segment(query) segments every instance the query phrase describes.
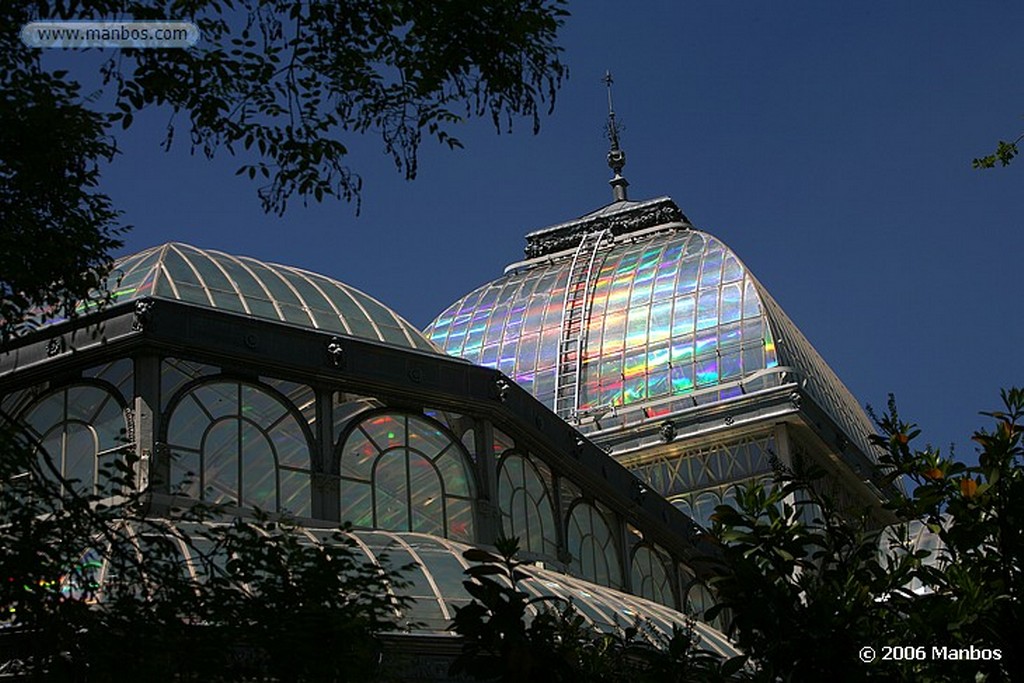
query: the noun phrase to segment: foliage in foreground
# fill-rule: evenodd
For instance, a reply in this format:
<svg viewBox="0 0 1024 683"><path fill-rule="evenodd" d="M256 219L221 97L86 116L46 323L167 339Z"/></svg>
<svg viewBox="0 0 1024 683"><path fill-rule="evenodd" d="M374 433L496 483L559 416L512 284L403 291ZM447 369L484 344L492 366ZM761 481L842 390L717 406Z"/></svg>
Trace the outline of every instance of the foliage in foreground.
<svg viewBox="0 0 1024 683"><path fill-rule="evenodd" d="M555 40L567 14L563 0L436 0L429 2L174 0L86 0L59 2L0 2L0 174L0 339L15 330L34 306L54 311L88 299L110 266L109 254L120 246L120 211L98 187L102 165L116 161L115 129L128 129L142 112L160 111L167 121L163 148L184 142L194 155L242 157L237 172L259 183L258 196L265 211L281 214L292 199L320 201L328 196L358 202L362 180L349 165L348 140L361 135L377 136L399 172L409 179L416 177L418 151L425 136L453 148L462 146L454 131L468 117L489 117L498 130L510 130L515 119L526 118L537 132L541 113L552 108L555 94L568 73ZM36 20L109 20L113 18L192 21L200 28L200 42L190 49L125 49L94 52L63 62L69 69L54 69L44 50L27 47L20 38L20 28Z"/></svg>
<svg viewBox="0 0 1024 683"><path fill-rule="evenodd" d="M479 680L558 682L679 681L725 681L744 665L745 657L722 662L718 655L698 648L698 641L691 624L677 626L670 638L661 637L642 622L625 626L612 633L602 633L589 624L570 602L552 596L532 597L518 585L527 578L515 556L518 551L518 539L499 539L497 555L477 548L463 553L467 560L478 563L465 571L470 578L463 583L475 601L458 609L451 628L464 638L463 651L452 665L451 674L467 674ZM536 610L535 616L528 613L531 607Z"/></svg>
<svg viewBox="0 0 1024 683"><path fill-rule="evenodd" d="M1022 438L1024 427L1024 390L1012 389L1002 393L1003 408L984 414L994 420L994 429L977 431L972 438L980 446L978 464L972 467L941 455L935 448L913 448L920 431L900 418L894 401L877 421L882 434L872 438L885 452L879 462L891 469L891 478L904 477L914 486L911 495L901 495L887 506L903 520L921 520L941 541L943 548L934 552L910 546L906 524L887 529L872 528L866 516L839 510L833 501L819 493L807 473L788 472L773 487L749 486L738 507L719 506L715 531L724 546L721 575L714 584L722 608L731 611L734 638L758 665L758 680L1024 681L1024 660L1018 644L1024 626L1024 478ZM801 520L804 506L813 506L817 514L809 524ZM874 648L874 661L862 662L862 647Z"/></svg>
<svg viewBox="0 0 1024 683"><path fill-rule="evenodd" d="M972 164L973 168L978 169L988 169L995 168L997 163L1002 166L1008 166L1019 153L1019 145L1024 139L1024 133L1012 141L999 140L996 149L993 153L973 159Z"/></svg>
<svg viewBox="0 0 1024 683"><path fill-rule="evenodd" d="M388 589L404 585L399 575L368 564L340 531L323 545L313 545L290 526L258 513L250 519L226 522L213 508L196 507L174 522L145 517L141 496L128 491L132 462L125 461L106 472L108 487L129 492L117 497L86 494L48 470L48 457L40 458L4 428L0 468L0 548L0 607L6 617L0 631L0 672L49 681L363 681L373 679L381 652L376 633L400 630L399 615L408 603ZM193 557L191 572L181 553L183 545Z"/></svg>
<svg viewBox="0 0 1024 683"><path fill-rule="evenodd" d="M881 528L867 510L841 509L812 471L780 469L774 485L750 484L738 501L738 509L724 505L716 509L714 532L722 544L713 585L719 602L705 617L728 616L732 637L751 659L721 660L695 649L691 631L678 630L669 642L654 646L640 637L638 624L609 635L593 631L571 605L551 598L532 598L517 585L527 577L514 557L515 541L503 542L497 555L480 550L467 551L466 558L481 563L467 571L473 603L458 611L452 628L466 639L463 651L451 670L484 680L593 681L647 680L858 681L1024 681L1019 639L1024 629L1021 594L1024 589L1024 390L1003 391L1003 409L988 413L995 427L973 434L980 447L978 464L973 467L943 456L932 447L913 448L920 431L900 418L894 400L877 422L882 434L872 437L891 480L902 477L913 489L886 504L890 512L907 523ZM909 522L925 525L941 542L936 550L912 545ZM527 613L531 605L538 609L532 620Z"/></svg>

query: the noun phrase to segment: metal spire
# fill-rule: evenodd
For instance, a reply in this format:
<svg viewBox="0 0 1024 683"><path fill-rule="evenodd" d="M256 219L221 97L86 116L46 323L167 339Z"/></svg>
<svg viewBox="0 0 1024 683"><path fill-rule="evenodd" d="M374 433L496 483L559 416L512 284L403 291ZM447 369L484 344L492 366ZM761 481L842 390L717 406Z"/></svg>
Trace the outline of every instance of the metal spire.
<svg viewBox="0 0 1024 683"><path fill-rule="evenodd" d="M612 86L613 80L611 71L607 71L602 80L606 85L608 98L608 108L609 112L606 133L611 145L607 157L608 164L614 174L613 178L608 182L612 186L614 202L627 200L627 188L629 183L621 174L625 164L626 158L625 152L620 148L619 137L620 125L616 122L612 98Z"/></svg>

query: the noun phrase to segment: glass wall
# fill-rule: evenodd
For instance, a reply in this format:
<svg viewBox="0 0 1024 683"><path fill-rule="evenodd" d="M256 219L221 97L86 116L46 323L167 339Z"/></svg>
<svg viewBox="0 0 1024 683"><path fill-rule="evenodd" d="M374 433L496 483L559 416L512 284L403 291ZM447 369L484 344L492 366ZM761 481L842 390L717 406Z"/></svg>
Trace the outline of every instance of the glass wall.
<svg viewBox="0 0 1024 683"><path fill-rule="evenodd" d="M768 434L748 437L731 443L717 443L681 452L675 451L657 453L646 457L640 462L630 465L629 469L655 491L666 498L720 484L742 480L772 471L771 463L775 450L774 436Z"/></svg>
<svg viewBox="0 0 1024 683"><path fill-rule="evenodd" d="M736 503L742 484L735 484L686 494L672 498L670 502L693 519L697 523L706 527L712 524L711 518L717 506L726 505L737 507Z"/></svg>
<svg viewBox="0 0 1024 683"><path fill-rule="evenodd" d="M570 473L550 466L543 450L526 450L514 428L488 426L483 417L434 407L395 409L385 399L341 390L338 384L309 384L268 376L246 375L228 362L159 358L159 383L149 387L148 371L136 378L132 359L123 358L82 370L71 384L56 386L44 382L0 395L0 407L21 419L53 463L53 475L78 481L84 490L104 492L102 470L134 446L134 392L157 409L152 436L155 492L236 508L253 508L327 522L350 521L358 528L398 532L416 532L467 543L479 542L476 502L480 487L479 472L493 472L486 498L495 502L503 533L519 537L522 551L591 582L619 589L631 581L636 592L666 605L674 604L667 553L646 542L639 529L627 544L623 539L623 521ZM158 358L143 359L141 367L154 368Z"/></svg>
<svg viewBox="0 0 1024 683"><path fill-rule="evenodd" d="M552 494L552 480L550 471L545 464L521 453L507 452L500 459L498 474L498 491L503 530L506 536L520 538L520 549L557 558L557 530Z"/></svg>
<svg viewBox="0 0 1024 683"><path fill-rule="evenodd" d="M113 387L104 383L86 383L82 382L62 387L40 395L19 414L18 419L25 425L40 451L43 473L58 481L62 480L82 493L113 493L118 488L112 478L123 476L114 466L130 447L124 403Z"/></svg>
<svg viewBox="0 0 1024 683"><path fill-rule="evenodd" d="M166 442L170 453L170 486L172 492L208 502L253 507L305 517L311 515L311 437L302 416L279 394L268 386L214 378L189 387L173 400L166 420L167 430Z"/></svg>
<svg viewBox="0 0 1024 683"><path fill-rule="evenodd" d="M567 544L573 556L571 566L574 574L589 581L611 587L621 587L622 583L617 545L608 516L594 504L580 500L572 506L568 517Z"/></svg>
<svg viewBox="0 0 1024 683"><path fill-rule="evenodd" d="M469 542L474 540L473 502L475 487L469 457L459 441L442 425L421 415L388 412L372 414L360 420L341 440L338 452L341 481L341 519L359 527L401 531L416 531Z"/></svg>
<svg viewBox="0 0 1024 683"><path fill-rule="evenodd" d="M704 621L704 615L706 611L716 604L716 600L709 588L699 581L694 581L687 587L684 605L684 611L695 618Z"/></svg>
<svg viewBox="0 0 1024 683"><path fill-rule="evenodd" d="M667 606L673 606L675 601L671 586L671 578L668 568L666 556L648 544L641 544L635 547L631 564L632 593Z"/></svg>

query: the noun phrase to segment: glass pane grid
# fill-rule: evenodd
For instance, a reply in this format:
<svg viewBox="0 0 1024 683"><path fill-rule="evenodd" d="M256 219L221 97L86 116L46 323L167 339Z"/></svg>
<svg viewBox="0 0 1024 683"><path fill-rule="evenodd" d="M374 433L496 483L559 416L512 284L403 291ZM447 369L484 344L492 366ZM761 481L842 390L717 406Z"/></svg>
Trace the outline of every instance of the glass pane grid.
<svg viewBox="0 0 1024 683"><path fill-rule="evenodd" d="M285 405L273 392L260 385L213 379L191 388L177 400L166 418L168 447L172 455L170 491L211 502L256 507L270 511L288 510L294 514L308 515L311 508L310 473L312 465L307 429L296 415L294 406ZM164 362L165 372L177 370L187 364Z"/></svg>
<svg viewBox="0 0 1024 683"><path fill-rule="evenodd" d="M437 348L414 327L387 307L360 291L326 277L298 269L176 243L169 243L118 259L103 286L119 302L150 296L163 297L262 318L355 335L384 343L438 353ZM55 324L65 318L40 311L37 317L40 321L46 316L46 324ZM82 313L89 306L84 302L75 307Z"/></svg>
<svg viewBox="0 0 1024 683"><path fill-rule="evenodd" d="M661 496L671 498L710 486L758 476L771 471L771 457L775 449L774 437L770 435L750 436L737 442L712 445L670 456L658 456L630 468L632 472Z"/></svg>
<svg viewBox="0 0 1024 683"><path fill-rule="evenodd" d="M338 448L341 476L341 517L363 526L396 531L412 531L465 540L474 539L473 516L474 485L468 455L457 440L440 424L423 416L397 413L379 413L362 419L348 434Z"/></svg>
<svg viewBox="0 0 1024 683"><path fill-rule="evenodd" d="M598 256L595 263L579 381L580 406L584 411L642 403L674 395L685 395L736 380L777 364L772 333L757 288L737 257L717 239L695 231L684 231L667 236L660 235L639 243L618 244ZM426 333L447 352L507 373L549 407L555 407L554 377L559 363L573 359L559 354L562 302L571 259L513 273L468 295L435 320ZM497 302L509 302L499 310Z"/></svg>
<svg viewBox="0 0 1024 683"><path fill-rule="evenodd" d="M108 384L104 383L70 385L49 393L40 393L17 417L18 422L29 428L42 446L39 456L43 472L47 473L54 469L77 490L87 494L100 493L114 494L113 477L117 476L116 462L126 451L126 426L124 406Z"/></svg>

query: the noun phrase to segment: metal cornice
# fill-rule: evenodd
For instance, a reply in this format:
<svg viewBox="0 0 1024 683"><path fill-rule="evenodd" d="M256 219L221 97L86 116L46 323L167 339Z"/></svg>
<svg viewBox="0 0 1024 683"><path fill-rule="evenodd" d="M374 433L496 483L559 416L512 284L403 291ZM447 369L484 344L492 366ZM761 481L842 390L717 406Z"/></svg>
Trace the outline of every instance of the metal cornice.
<svg viewBox="0 0 1024 683"><path fill-rule="evenodd" d="M751 427L769 425L790 419L799 412L799 401L795 399L798 388L795 384L786 384L724 401L690 408L665 415L650 418L630 428L611 430L605 433L589 435L595 442L612 450L616 459L629 461L637 452L648 450L655 445L666 443L661 435L666 424L671 424L674 436L669 443L678 444L682 441L690 449L725 433L732 437L737 433ZM615 448L618 444L640 441L639 445L623 448Z"/></svg>
<svg viewBox="0 0 1024 683"><path fill-rule="evenodd" d="M29 333L14 339L0 349L0 390L13 383L24 384L44 375L49 375L65 366L86 362L93 358L106 357L127 347L142 336L137 323L136 300L115 305Z"/></svg>
<svg viewBox="0 0 1024 683"><path fill-rule="evenodd" d="M689 225L689 221L678 206L668 197L660 197L655 199L638 202L623 201L614 203L577 219L526 234L527 244L524 251L527 258L532 259L557 253L574 247L586 233L608 230L614 236L672 223Z"/></svg>

